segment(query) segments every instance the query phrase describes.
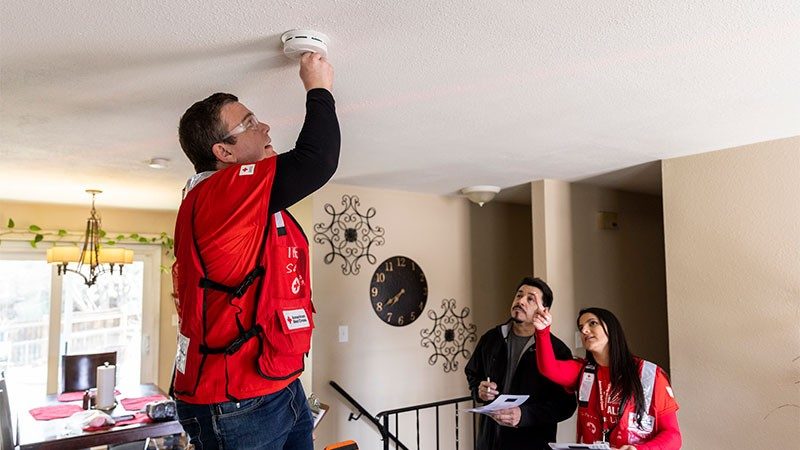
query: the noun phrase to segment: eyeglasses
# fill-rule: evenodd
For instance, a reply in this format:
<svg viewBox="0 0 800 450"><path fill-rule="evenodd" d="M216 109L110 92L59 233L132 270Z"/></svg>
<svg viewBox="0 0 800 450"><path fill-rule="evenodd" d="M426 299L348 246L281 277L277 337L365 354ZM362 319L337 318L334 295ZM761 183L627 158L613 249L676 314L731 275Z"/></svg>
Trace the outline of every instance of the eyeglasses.
<svg viewBox="0 0 800 450"><path fill-rule="evenodd" d="M260 123L254 114L251 114L243 121L235 127L221 139L223 141L233 136L239 135L252 128L256 128Z"/></svg>

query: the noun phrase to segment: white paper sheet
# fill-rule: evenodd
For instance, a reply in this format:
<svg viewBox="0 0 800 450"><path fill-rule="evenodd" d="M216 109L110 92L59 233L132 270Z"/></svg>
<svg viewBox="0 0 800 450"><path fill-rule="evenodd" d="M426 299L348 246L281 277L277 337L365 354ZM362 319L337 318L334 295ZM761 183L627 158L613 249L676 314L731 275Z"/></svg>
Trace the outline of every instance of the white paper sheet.
<svg viewBox="0 0 800 450"><path fill-rule="evenodd" d="M556 450L572 450L577 449L600 450L610 450L608 443L583 444L573 443L549 443L551 449Z"/></svg>
<svg viewBox="0 0 800 450"><path fill-rule="evenodd" d="M524 403L529 397L529 395L509 395L505 394L499 396L490 404L475 408L468 409L465 411L469 412L487 414L492 412L506 409L516 407Z"/></svg>

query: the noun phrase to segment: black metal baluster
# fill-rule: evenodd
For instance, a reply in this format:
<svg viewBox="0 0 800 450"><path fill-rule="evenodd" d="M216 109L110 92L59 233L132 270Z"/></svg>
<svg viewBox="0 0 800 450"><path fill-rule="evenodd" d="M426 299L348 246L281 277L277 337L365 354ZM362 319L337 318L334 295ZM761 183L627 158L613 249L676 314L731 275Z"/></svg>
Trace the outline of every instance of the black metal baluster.
<svg viewBox="0 0 800 450"><path fill-rule="evenodd" d="M436 449L438 450L440 449L439 436L439 406L435 406L436 416Z"/></svg>
<svg viewBox="0 0 800 450"><path fill-rule="evenodd" d="M399 429L399 423L398 421L399 413L397 413L393 416L395 416L395 433L394 433L398 441L400 440Z"/></svg>
<svg viewBox="0 0 800 450"><path fill-rule="evenodd" d="M417 409L416 412L416 422L417 442L417 450L421 449L420 448L420 438L419 419L419 409Z"/></svg>
<svg viewBox="0 0 800 450"><path fill-rule="evenodd" d="M458 407L458 403L454 403L455 411L455 428L456 446L456 450L460 449L459 448L459 424Z"/></svg>
<svg viewBox="0 0 800 450"><path fill-rule="evenodd" d="M382 432L383 436L383 449L385 450L389 450L389 440L388 436L389 432L389 418L386 414L383 418L383 428Z"/></svg>

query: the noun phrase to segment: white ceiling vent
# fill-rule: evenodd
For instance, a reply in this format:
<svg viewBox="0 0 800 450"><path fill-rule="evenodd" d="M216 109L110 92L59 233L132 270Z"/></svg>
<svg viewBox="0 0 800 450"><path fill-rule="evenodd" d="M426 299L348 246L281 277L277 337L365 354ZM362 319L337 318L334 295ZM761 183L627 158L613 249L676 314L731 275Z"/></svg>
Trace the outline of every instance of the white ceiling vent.
<svg viewBox="0 0 800 450"><path fill-rule="evenodd" d="M325 34L311 30L291 30L284 33L281 37L284 54L290 58L295 59L299 59L302 54L309 52L318 53L327 58L329 38Z"/></svg>

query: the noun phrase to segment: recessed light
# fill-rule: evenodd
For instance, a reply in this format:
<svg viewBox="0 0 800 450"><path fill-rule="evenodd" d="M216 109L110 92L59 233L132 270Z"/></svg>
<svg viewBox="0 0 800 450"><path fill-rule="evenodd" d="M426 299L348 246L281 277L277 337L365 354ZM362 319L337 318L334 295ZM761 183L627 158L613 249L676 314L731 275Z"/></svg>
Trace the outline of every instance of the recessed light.
<svg viewBox="0 0 800 450"><path fill-rule="evenodd" d="M162 169L166 168L170 160L166 158L161 158L155 157L157 158L151 158L147 163L150 168L157 169Z"/></svg>

